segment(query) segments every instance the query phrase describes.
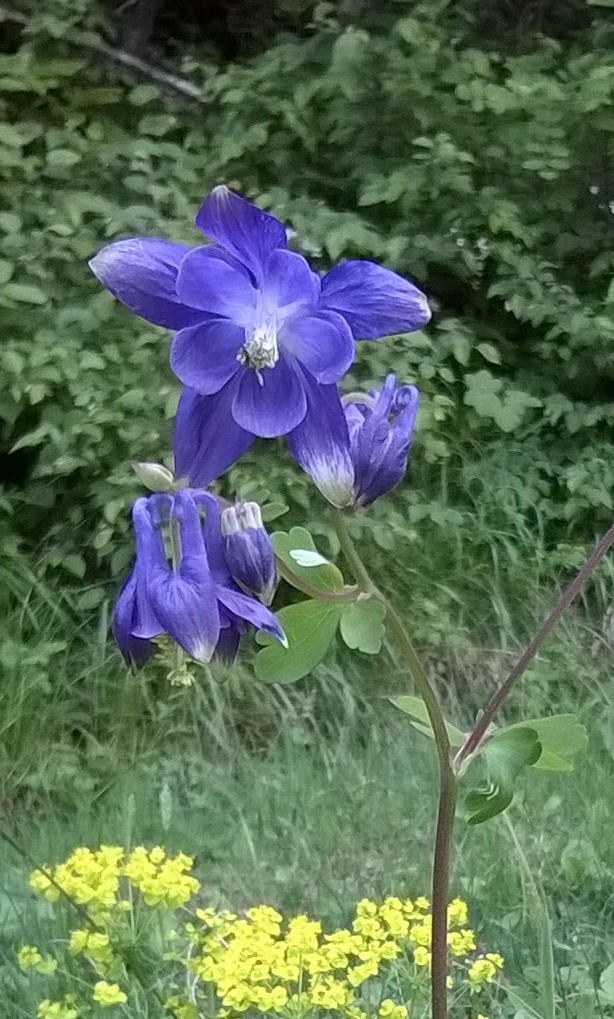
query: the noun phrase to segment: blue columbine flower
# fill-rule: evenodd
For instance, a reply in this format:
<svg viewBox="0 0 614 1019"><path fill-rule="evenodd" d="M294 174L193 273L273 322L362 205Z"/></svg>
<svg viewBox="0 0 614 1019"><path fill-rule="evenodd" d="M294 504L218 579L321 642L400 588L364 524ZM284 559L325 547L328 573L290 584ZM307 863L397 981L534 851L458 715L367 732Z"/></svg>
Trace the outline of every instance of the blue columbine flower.
<svg viewBox="0 0 614 1019"><path fill-rule="evenodd" d="M221 185L209 193L196 217L196 226L215 243L194 248L163 240L138 238L116 242L103 249L91 262L92 271L118 299L147 320L176 331L171 350L171 367L186 387L175 427L175 448L179 474L185 474L193 485L205 485L239 458L256 436L269 437L292 434L299 447L315 418L320 429L340 430L343 418L335 386L354 359L354 341L420 329L431 317L425 297L415 286L388 269L364 260L345 261L321 278L301 255L287 249L286 232L282 223ZM214 456L203 460L202 445L219 436L223 428L223 447L217 442Z"/></svg>
<svg viewBox="0 0 614 1019"><path fill-rule="evenodd" d="M249 592L260 598L266 605L271 603L276 585L276 575L275 556L270 537L263 525L260 507L255 502L243 502L225 509L222 513L221 524L222 534L224 538L226 559L233 578Z"/></svg>
<svg viewBox="0 0 614 1019"><path fill-rule="evenodd" d="M304 470L312 476L316 484L329 501L339 507L350 505L365 506L397 485L405 475L419 400L418 390L412 385L397 386L395 376L391 374L386 379L383 387L364 394L352 394L344 398L346 431L333 442L330 436L313 427L310 434L310 444L297 448L291 443L294 454Z"/></svg>
<svg viewBox="0 0 614 1019"><path fill-rule="evenodd" d="M243 594L234 582L224 556L220 523L220 511L216 499L208 493L183 490L173 494L157 494L135 500L132 513L136 537L136 562L133 570L121 589L114 612L113 630L122 654L128 663L140 668L154 651L153 638L166 633L192 658L202 662L209 662L214 654L231 661L248 622L283 641L283 633L274 615L256 600ZM171 535L174 562L169 562L164 541L164 530L168 527ZM201 507L206 511L203 521Z"/></svg>

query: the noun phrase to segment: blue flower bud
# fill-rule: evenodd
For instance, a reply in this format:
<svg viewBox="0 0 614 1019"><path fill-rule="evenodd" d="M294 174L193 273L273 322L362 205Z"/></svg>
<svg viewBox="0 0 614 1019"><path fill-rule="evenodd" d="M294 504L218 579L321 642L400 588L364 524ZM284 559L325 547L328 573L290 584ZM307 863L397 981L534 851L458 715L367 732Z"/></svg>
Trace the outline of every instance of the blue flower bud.
<svg viewBox="0 0 614 1019"><path fill-rule="evenodd" d="M222 534L224 538L226 559L233 578L248 591L257 596L267 605L272 601L276 585L275 556L269 535L263 526L260 508L256 502L244 502L226 509L222 512Z"/></svg>
<svg viewBox="0 0 614 1019"><path fill-rule="evenodd" d="M351 456L354 468L354 504L361 506L368 505L381 495L389 491L399 483L405 474L419 402L419 392L413 385L403 385L397 388L395 376L391 374L386 379L383 388L374 390L364 396L352 394L345 403L345 413L349 431Z"/></svg>

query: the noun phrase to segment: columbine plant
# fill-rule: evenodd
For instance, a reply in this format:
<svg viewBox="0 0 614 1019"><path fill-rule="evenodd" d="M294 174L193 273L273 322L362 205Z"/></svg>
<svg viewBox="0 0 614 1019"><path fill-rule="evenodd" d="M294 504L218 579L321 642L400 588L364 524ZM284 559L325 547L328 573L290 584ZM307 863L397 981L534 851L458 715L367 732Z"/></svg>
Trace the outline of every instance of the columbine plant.
<svg viewBox="0 0 614 1019"><path fill-rule="evenodd" d="M585 730L570 716L524 721L503 729L494 725L495 714L537 651L614 540L614 525L597 546L523 655L490 699L471 732L463 732L443 718L438 696L415 651L404 621L374 583L349 534L345 514L368 505L394 487L404 476L418 408L418 390L389 374L377 390L340 396L338 384L354 359L354 341L421 329L430 319L426 298L414 285L385 268L366 261L347 261L320 277L299 254L289 250L283 224L224 187L216 187L204 201L195 223L214 243L192 249L162 240L137 238L111 244L92 260L93 271L111 292L138 315L175 331L169 361L184 386L174 422L175 475L156 465L139 465L138 472L155 494L137 500L133 508L137 562L119 594L114 616L114 633L126 662L140 668L165 640L175 642L177 658L208 662L216 655L231 663L249 623L259 629L256 675L268 682L301 679L323 658L338 628L347 646L377 654L386 627L397 644L415 692L394 701L415 726L434 740L439 760L439 803L436 823L430 911L413 954L414 963L431 971L431 1019L447 1019L449 957L458 941L449 916L449 866L457 799L470 762L477 758L485 765L487 782L464 797L470 823L484 822L510 805L515 778L527 767L569 770L569 757L585 744ZM354 576L348 585L338 567L321 556L308 532L299 528L267 538L257 505L224 506L205 488L248 449L255 437L287 436L291 452L328 501L345 562ZM309 1004L362 1019L334 977L334 994L327 977ZM268 607L276 584L274 554L279 573L308 598L273 615ZM260 1011L285 1011L283 981L294 979L287 967L263 994ZM202 963L196 947L192 969L215 986L226 958L226 948ZM258 1006L248 986L240 985L224 1015ZM473 973L496 977L500 957L488 954ZM400 1019L401 1001L382 1004L378 1016ZM268 936L277 937L280 918L270 916ZM209 918L208 950L215 942L215 918ZM121 989L104 985L98 995L122 995ZM205 1013L197 1010L175 1014L191 1018ZM401 926L410 920L399 906Z"/></svg>

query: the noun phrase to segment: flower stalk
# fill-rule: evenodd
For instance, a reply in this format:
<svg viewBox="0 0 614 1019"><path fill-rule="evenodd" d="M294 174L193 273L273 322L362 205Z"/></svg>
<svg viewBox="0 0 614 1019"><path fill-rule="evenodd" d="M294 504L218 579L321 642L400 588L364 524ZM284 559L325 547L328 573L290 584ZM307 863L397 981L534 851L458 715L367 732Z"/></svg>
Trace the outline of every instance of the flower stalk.
<svg viewBox="0 0 614 1019"><path fill-rule="evenodd" d="M381 602L385 609L388 626L394 637L416 687L424 702L432 728L438 755L439 771L439 792L432 875L431 929L431 967L432 1019L447 1019L448 929L449 876L459 778L463 766L470 756L478 751L496 713L571 603L579 593L614 542L614 522L599 541L576 576L564 590L546 620L503 682L493 695L472 731L453 760L451 756L451 748L445 721L437 696L422 666L400 616L371 579L350 536L343 513L337 509L332 509L335 528L343 554L353 572L359 587Z"/></svg>
<svg viewBox="0 0 614 1019"><path fill-rule="evenodd" d="M449 871L457 793L457 778L451 762L451 749L445 722L437 696L423 668L407 631L398 613L371 579L349 534L343 513L333 507L332 514L341 549L360 587L379 601L385 609L388 626L393 634L417 690L424 701L435 738L439 765L439 800L432 874L431 921L431 973L432 1019L447 1019L448 932L447 913L449 898Z"/></svg>

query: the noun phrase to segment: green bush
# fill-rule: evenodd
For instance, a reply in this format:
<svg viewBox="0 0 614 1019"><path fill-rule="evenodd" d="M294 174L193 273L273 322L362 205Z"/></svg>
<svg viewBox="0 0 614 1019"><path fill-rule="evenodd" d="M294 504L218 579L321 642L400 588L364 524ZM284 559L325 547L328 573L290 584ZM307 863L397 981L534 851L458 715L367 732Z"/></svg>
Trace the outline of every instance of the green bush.
<svg viewBox="0 0 614 1019"><path fill-rule="evenodd" d="M177 386L167 366L167 337L116 305L89 274L86 259L111 238L141 233L197 242L191 220L204 191L221 179L272 208L296 231L296 243L321 268L346 257L376 258L417 279L432 299L435 319L426 333L384 344L361 344L354 381L372 383L390 369L418 383L423 393L419 439L409 480L388 508L363 525L384 550L419 524L449 562L461 531L478 570L518 538L552 551L549 562L565 564L611 512L614 475L614 293L609 168L614 127L612 33L597 17L565 42L535 35L520 53L502 34L498 50L482 48L479 27L443 0L424 0L392 25L389 11L369 30L339 25L331 6L318 8L315 30L307 38L284 40L246 63L215 67L191 57L192 73L204 80L202 103L184 101L148 83L123 82L68 31L62 40L61 21L41 17L16 51L0 56L0 173L2 254L0 272L3 342L0 351L0 506L6 530L47 567L81 579L121 574L129 558L128 507L137 487L129 461L159 458L168 447ZM305 488L289 467L271 458L271 488L305 516ZM233 475L241 483L258 483L262 468L249 459Z"/></svg>

